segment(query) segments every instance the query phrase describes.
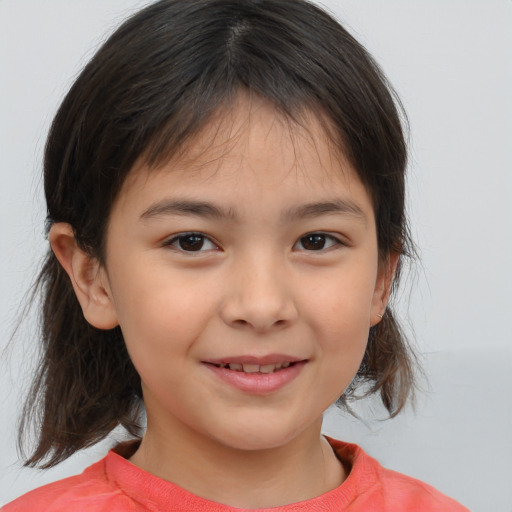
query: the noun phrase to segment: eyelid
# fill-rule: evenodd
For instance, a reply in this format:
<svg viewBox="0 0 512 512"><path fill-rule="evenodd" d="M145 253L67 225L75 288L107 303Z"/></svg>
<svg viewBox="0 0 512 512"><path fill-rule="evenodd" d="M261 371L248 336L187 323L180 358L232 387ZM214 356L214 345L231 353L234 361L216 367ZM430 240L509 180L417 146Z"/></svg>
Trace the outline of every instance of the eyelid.
<svg viewBox="0 0 512 512"><path fill-rule="evenodd" d="M329 232L319 231L311 231L300 236L295 243L293 249L300 243L303 238L314 235L319 235L323 236L327 239L329 239L334 242L333 244L328 247L316 250L300 249L302 252L313 253L322 253L330 250L338 246L342 247L346 247L348 244L341 235L333 234Z"/></svg>
<svg viewBox="0 0 512 512"><path fill-rule="evenodd" d="M174 234L162 241L162 246L172 249L179 253L186 254L198 254L208 252L214 250L221 250L220 244L211 237L203 232L197 231L187 231ZM311 231L301 235L293 245L292 250L298 250L309 253L323 253L339 246L343 247L348 245L341 235L333 234L329 232L319 231ZM297 248L303 238L313 235L321 235L332 242L329 246L316 250L303 248L305 249ZM203 238L205 242L210 244L214 247L206 248L202 247L196 251L188 251L179 247L178 244L179 240L188 236L195 236L193 235Z"/></svg>
<svg viewBox="0 0 512 512"><path fill-rule="evenodd" d="M166 239L162 242L162 246L172 249L179 253L186 254L198 254L208 252L214 250L220 250L220 245L210 236L202 232L196 231L188 231L174 234ZM214 248L203 249L202 246L200 250L194 251L187 251L183 249L176 245L179 241L179 240L188 236L195 236L193 235L201 237L205 240L205 244L208 242L214 246Z"/></svg>

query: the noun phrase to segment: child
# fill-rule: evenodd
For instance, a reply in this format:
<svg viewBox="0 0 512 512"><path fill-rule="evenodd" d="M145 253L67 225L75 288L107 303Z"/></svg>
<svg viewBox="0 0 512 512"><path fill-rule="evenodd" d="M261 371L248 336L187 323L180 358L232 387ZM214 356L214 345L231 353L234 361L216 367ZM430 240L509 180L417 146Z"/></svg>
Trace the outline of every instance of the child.
<svg viewBox="0 0 512 512"><path fill-rule="evenodd" d="M123 24L84 69L59 108L47 141L44 170L50 249L38 282L43 294L43 358L26 411L25 422L41 413L40 436L27 464L49 467L104 438L120 423L135 439L119 445L84 473L35 490L4 507L3 511L187 510L228 511L232 509L348 511L460 511L467 509L422 483L383 468L357 446L321 437L322 414L335 400L344 404L360 385L379 395L391 416L401 411L413 387L413 358L387 303L398 277L402 258L411 251L404 211L405 144L397 104L383 75L364 49L330 15L302 0L162 0L147 7ZM147 424L141 433L143 409Z"/></svg>

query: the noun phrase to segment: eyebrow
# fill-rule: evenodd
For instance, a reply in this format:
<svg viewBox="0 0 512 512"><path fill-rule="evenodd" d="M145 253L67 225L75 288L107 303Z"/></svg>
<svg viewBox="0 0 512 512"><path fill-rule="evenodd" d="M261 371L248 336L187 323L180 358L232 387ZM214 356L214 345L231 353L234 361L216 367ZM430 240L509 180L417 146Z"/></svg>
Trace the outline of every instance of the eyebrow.
<svg viewBox="0 0 512 512"><path fill-rule="evenodd" d="M347 214L361 219L366 222L367 218L365 213L362 208L352 201L339 199L334 199L334 200L310 203L293 207L284 213L284 218L288 219L301 218L313 218L324 215L333 214Z"/></svg>
<svg viewBox="0 0 512 512"><path fill-rule="evenodd" d="M210 202L205 201L164 199L152 205L143 212L140 217L141 220L170 215L187 216L194 216L206 218L222 219L226 218L235 219L237 215L233 209L224 209ZM326 201L309 203L293 207L284 212L282 216L284 220L289 220L320 217L318 216L333 214L346 214L359 218L365 222L368 220L362 208L352 201L339 199Z"/></svg>
<svg viewBox="0 0 512 512"><path fill-rule="evenodd" d="M157 202L144 211L140 217L141 220L170 215L194 216L208 218L233 218L235 215L231 209L225 210L209 202L204 201L186 200L174 200L164 200Z"/></svg>

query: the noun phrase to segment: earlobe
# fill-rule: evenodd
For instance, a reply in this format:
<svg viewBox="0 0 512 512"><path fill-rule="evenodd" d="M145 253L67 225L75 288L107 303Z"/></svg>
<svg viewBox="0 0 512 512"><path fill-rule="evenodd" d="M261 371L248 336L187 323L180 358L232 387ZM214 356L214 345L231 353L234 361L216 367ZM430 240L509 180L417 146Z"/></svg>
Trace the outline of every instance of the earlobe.
<svg viewBox="0 0 512 512"><path fill-rule="evenodd" d="M80 248L77 243L71 226L66 223L55 223L51 228L49 234L49 240L53 251L59 262L70 278L74 291L81 306L85 319L93 326L100 329L111 329L118 325L117 317L107 276L105 271L96 258L92 257Z"/></svg>
<svg viewBox="0 0 512 512"><path fill-rule="evenodd" d="M390 296L394 278L399 260L399 253L392 253L379 266L379 270L372 302L370 321L370 325L373 326L379 323L383 318Z"/></svg>

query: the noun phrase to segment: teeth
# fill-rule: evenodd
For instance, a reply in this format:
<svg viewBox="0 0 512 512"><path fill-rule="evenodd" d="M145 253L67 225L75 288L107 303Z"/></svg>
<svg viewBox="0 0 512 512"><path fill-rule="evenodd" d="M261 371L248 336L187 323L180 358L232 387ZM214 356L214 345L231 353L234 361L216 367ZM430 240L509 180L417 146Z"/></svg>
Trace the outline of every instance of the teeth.
<svg viewBox="0 0 512 512"><path fill-rule="evenodd" d="M256 373L260 371L260 366L256 364L243 364L243 371L246 373Z"/></svg>
<svg viewBox="0 0 512 512"><path fill-rule="evenodd" d="M219 366L221 368L228 368L233 371L238 371L248 373L258 373L269 374L282 369L290 367L291 362L285 362L283 363L272 364L262 365L253 364L227 363L220 363Z"/></svg>

